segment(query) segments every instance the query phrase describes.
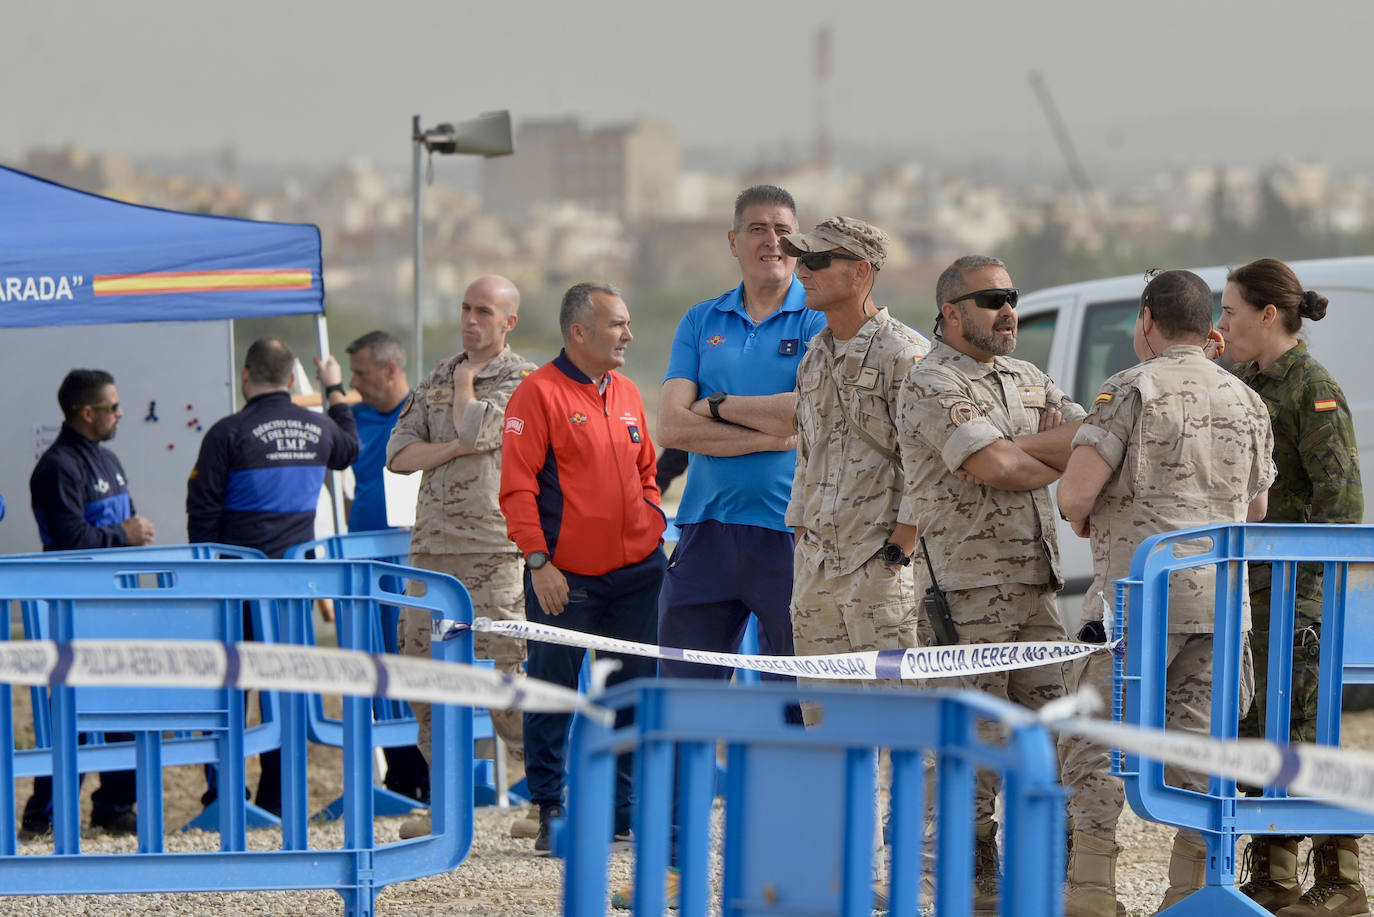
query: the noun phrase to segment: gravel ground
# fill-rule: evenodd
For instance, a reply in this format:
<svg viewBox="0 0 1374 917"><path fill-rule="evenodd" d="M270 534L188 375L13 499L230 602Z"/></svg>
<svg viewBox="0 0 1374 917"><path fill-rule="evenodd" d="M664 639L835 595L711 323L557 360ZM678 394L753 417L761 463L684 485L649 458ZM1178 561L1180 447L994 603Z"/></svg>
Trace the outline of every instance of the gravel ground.
<svg viewBox="0 0 1374 917"><path fill-rule="evenodd" d="M389 886L378 896L377 913L383 917L438 914L489 917L558 915L562 877L561 860L533 857L531 841L511 839L509 829L519 810L478 809L473 847L467 859L451 873ZM334 892L296 892L0 898L0 915L41 915L45 917L128 914L299 915L310 917L342 913L342 902ZM1118 836L1124 850L1118 869L1118 890L1130 915L1151 915L1163 894L1172 828L1140 820L1127 809ZM169 768L166 773L167 825L176 827L193 815L203 779L198 768ZM311 747L311 806L322 806L337 793L341 757L336 750ZM1344 741L1347 747L1374 748L1374 711L1345 716ZM168 850L211 850L217 848L217 834L171 832L167 837ZM132 838L89 837L82 842L86 852L130 851L136 847ZM343 842L340 824L312 828L311 845L318 848L338 847ZM629 879L631 858L627 852L612 855L611 888ZM396 839L401 818L378 818L376 831L379 843ZM279 835L270 831L250 832L250 847L265 850L279 843ZM1374 889L1374 856L1364 857L1365 886ZM51 844L24 845L24 853L43 853ZM19 801L28 797L27 781L19 781ZM257 781L250 764L250 786Z"/></svg>

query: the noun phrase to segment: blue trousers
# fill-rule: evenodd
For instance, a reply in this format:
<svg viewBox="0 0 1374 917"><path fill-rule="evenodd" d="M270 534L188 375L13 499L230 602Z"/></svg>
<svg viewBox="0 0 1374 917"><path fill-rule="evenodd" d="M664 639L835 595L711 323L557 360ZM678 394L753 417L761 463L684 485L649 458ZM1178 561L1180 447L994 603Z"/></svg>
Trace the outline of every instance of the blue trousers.
<svg viewBox="0 0 1374 917"><path fill-rule="evenodd" d="M555 617L543 611L533 590L528 570L525 574L525 606L528 621L603 636L652 644L657 644L657 599L667 560L658 548L642 561L599 576L583 576L565 571L571 597L563 612ZM528 713L524 714L525 768L531 802L542 805L561 804L566 754L571 715L562 713ZM585 649L529 640L526 670L529 677L576 689ZM618 759L616 791L616 831L628 829L632 782L632 758L627 753ZM608 654L623 664L607 681L612 685L638 678L653 678L657 667L653 658ZM617 727L633 722L633 710L618 713Z"/></svg>
<svg viewBox="0 0 1374 917"><path fill-rule="evenodd" d="M720 652L738 652L751 612L758 620L760 654L794 656L793 634L789 610L793 575L793 539L791 533L747 525L728 524L710 520L681 526L681 535L665 574L658 607L658 632L660 645ZM732 668L673 660L659 660L660 677L731 679ZM766 673L761 678L791 683L793 677Z"/></svg>

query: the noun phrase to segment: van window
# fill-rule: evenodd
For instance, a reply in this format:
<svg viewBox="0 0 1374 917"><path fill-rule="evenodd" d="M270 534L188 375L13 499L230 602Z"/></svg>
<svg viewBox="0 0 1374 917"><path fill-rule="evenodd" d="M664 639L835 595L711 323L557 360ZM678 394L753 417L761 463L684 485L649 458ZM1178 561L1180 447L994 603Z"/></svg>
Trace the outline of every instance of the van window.
<svg viewBox="0 0 1374 917"><path fill-rule="evenodd" d="M1058 313L1054 310L1033 316L1018 322L1016 345L1013 355L1017 358L1030 362L1043 371L1048 372L1048 361L1053 335Z"/></svg>
<svg viewBox="0 0 1374 917"><path fill-rule="evenodd" d="M1140 310L1140 299L1092 304L1086 308L1076 371L1073 399L1086 408L1090 407L1102 384L1110 376L1139 362L1134 351L1133 342L1135 323ZM1213 321L1214 326L1220 315L1220 292L1214 295Z"/></svg>
<svg viewBox="0 0 1374 917"><path fill-rule="evenodd" d="M1073 398L1077 403L1086 407L1090 406L1102 384L1109 376L1138 362L1133 347L1134 326L1140 307L1139 298L1122 301L1092 304L1086 309L1076 370Z"/></svg>

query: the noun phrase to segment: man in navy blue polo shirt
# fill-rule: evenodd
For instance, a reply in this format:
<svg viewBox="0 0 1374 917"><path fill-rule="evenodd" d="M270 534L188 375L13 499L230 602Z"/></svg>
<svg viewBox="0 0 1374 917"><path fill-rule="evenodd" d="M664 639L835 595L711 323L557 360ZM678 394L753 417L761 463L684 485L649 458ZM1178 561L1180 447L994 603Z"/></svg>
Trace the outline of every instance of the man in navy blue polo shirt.
<svg viewBox="0 0 1374 917"><path fill-rule="evenodd" d="M780 237L796 231L796 202L786 190L766 184L745 189L736 199L733 227L727 236L732 254L739 262L743 282L733 290L690 308L677 327L660 401L658 431L661 444L690 452L687 479L676 517L682 533L664 580L659 601L659 640L662 645L717 651L737 651L751 612L758 620L760 652L773 655L794 654L789 609L792 584L793 539L784 521L795 464L796 370L811 338L826 326L823 314L805 308L805 293L793 275L794 260L780 249ZM730 678L731 669L663 659L658 670L663 677Z"/></svg>

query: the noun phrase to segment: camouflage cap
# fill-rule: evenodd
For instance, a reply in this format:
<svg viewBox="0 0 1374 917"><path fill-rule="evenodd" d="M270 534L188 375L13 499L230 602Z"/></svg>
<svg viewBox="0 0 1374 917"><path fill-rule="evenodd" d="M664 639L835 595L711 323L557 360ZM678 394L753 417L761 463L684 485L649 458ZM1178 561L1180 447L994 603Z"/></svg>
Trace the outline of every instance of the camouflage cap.
<svg viewBox="0 0 1374 917"><path fill-rule="evenodd" d="M841 248L870 262L875 270L879 270L884 266L888 253L890 240L886 233L871 224L854 218L839 216L822 221L811 232L788 234L781 239L781 249L792 258L802 253L830 251Z"/></svg>

